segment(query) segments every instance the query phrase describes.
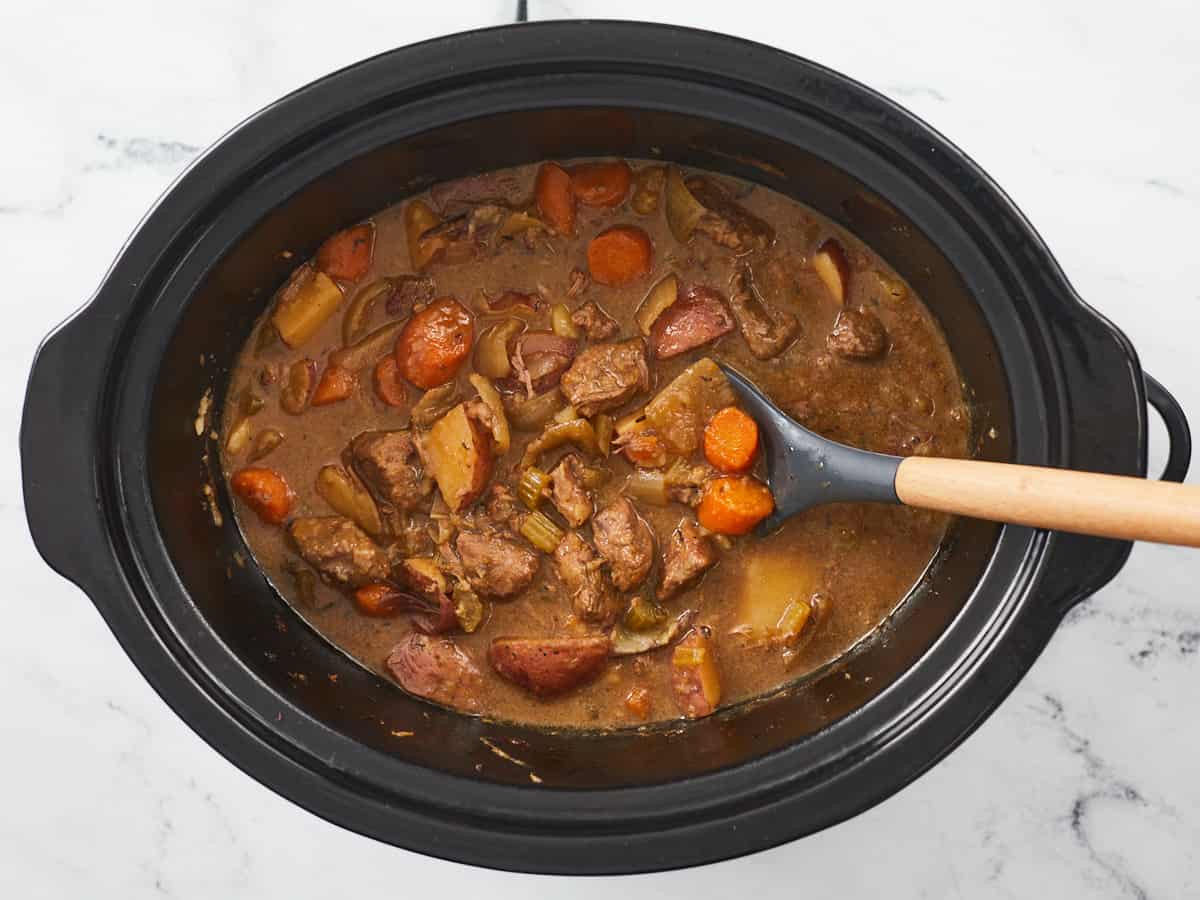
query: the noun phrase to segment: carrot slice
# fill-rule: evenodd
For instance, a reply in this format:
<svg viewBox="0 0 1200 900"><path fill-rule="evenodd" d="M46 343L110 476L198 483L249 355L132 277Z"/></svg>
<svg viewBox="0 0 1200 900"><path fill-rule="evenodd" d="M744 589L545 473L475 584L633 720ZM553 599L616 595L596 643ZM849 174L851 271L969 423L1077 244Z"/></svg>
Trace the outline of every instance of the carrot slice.
<svg viewBox="0 0 1200 900"><path fill-rule="evenodd" d="M472 317L466 308L453 297L441 297L411 317L398 337L395 346L395 358L401 374L414 385L426 390L451 381L470 352L474 336Z"/></svg>
<svg viewBox="0 0 1200 900"><path fill-rule="evenodd" d="M365 223L342 231L327 239L317 251L316 260L317 268L331 277L346 281L356 281L364 275L369 268L372 256L374 229L372 223Z"/></svg>
<svg viewBox="0 0 1200 900"><path fill-rule="evenodd" d="M650 238L642 229L627 225L619 225L605 230L590 241L587 252L588 266L593 279L598 283L609 286L624 285L648 274L651 268L653 252Z"/></svg>
<svg viewBox="0 0 1200 900"><path fill-rule="evenodd" d="M311 406L318 406L327 405L347 399L353 392L357 383L355 375L352 371L332 364L326 367L314 391L310 401Z"/></svg>
<svg viewBox="0 0 1200 900"><path fill-rule="evenodd" d="M294 494L283 477L271 469L264 467L250 467L239 470L231 479L231 486L235 494L241 498L267 524L280 524L286 520L294 501Z"/></svg>
<svg viewBox="0 0 1200 900"><path fill-rule="evenodd" d="M731 473L741 473L751 468L758 448L758 429L754 419L736 407L730 406L720 410L711 418L704 431L704 454L709 463L722 472Z"/></svg>
<svg viewBox="0 0 1200 900"><path fill-rule="evenodd" d="M411 604L411 600L391 585L383 583L373 583L358 588L354 594L354 603L358 610L365 615L373 617L390 617L398 614Z"/></svg>
<svg viewBox="0 0 1200 900"><path fill-rule="evenodd" d="M750 476L734 476L714 479L706 483L697 514L700 524L711 531L729 535L741 535L746 533L770 514L774 508L773 498L768 487Z"/></svg>
<svg viewBox="0 0 1200 900"><path fill-rule="evenodd" d="M617 207L624 201L631 183L631 170L626 162L619 160L610 162L582 164L573 168L570 173L572 190L576 198L585 205L603 207Z"/></svg>
<svg viewBox="0 0 1200 900"><path fill-rule="evenodd" d="M541 217L559 233L568 235L574 232L576 212L575 197L572 191L571 176L561 167L554 163L544 163L539 169L535 183L535 202Z"/></svg>
<svg viewBox="0 0 1200 900"><path fill-rule="evenodd" d="M407 401L407 391L398 366L394 356L389 355L376 365L374 371L374 384L376 394L383 403L390 407L404 407Z"/></svg>

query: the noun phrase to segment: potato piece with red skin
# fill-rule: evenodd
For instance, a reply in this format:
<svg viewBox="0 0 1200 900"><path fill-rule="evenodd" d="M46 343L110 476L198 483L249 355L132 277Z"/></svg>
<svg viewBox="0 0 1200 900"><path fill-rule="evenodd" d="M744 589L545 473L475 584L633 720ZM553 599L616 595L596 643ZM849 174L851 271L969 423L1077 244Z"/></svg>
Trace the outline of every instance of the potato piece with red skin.
<svg viewBox="0 0 1200 900"><path fill-rule="evenodd" d="M837 304L841 305L845 302L850 275L850 266L845 252L840 243L832 238L825 240L812 258L812 267Z"/></svg>
<svg viewBox="0 0 1200 900"><path fill-rule="evenodd" d="M580 637L536 638L499 637L493 640L489 652L489 661L497 673L538 696L545 697L563 694L597 677L605 665L609 655L610 642L606 634Z"/></svg>
<svg viewBox="0 0 1200 900"><path fill-rule="evenodd" d="M414 385L426 390L450 382L471 351L474 333L472 317L468 310L453 297L442 297L435 300L424 309L412 316L398 337L395 346L395 358L401 374Z"/></svg>
<svg viewBox="0 0 1200 900"><path fill-rule="evenodd" d="M440 418L418 442L418 449L427 472L435 481L444 500L451 511L457 512L472 504L482 494L492 473L494 463L490 436L476 419L468 415L466 404L460 403Z"/></svg>
<svg viewBox="0 0 1200 900"><path fill-rule="evenodd" d="M295 495L283 477L272 469L264 467L248 467L240 470L232 476L230 483L233 490L259 517L263 521L269 524L281 524L287 519L295 499Z"/></svg>
<svg viewBox="0 0 1200 900"><path fill-rule="evenodd" d="M676 646L672 654L671 685L674 696L681 713L688 718L700 718L711 714L718 708L721 697L720 677L712 644L700 628L691 630Z"/></svg>
<svg viewBox="0 0 1200 900"><path fill-rule="evenodd" d="M353 282L361 278L369 269L372 257L374 236L374 226L367 222L339 232L325 241L318 250L316 256L317 269L336 279Z"/></svg>

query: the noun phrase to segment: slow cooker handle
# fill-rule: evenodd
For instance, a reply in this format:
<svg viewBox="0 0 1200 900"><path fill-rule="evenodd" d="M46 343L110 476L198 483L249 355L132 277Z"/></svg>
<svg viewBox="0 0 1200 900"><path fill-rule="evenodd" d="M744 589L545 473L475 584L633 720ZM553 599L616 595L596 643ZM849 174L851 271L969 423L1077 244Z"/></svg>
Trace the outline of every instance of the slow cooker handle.
<svg viewBox="0 0 1200 900"><path fill-rule="evenodd" d="M37 350L26 390L19 441L25 511L35 545L49 566L88 592L101 590L114 575L96 474L97 430L101 387L111 342L100 339L107 322L95 320L94 307L87 307L48 336Z"/></svg>
<svg viewBox="0 0 1200 900"><path fill-rule="evenodd" d="M1148 403L1156 410L1166 426L1169 439L1169 458L1159 479L1166 481L1183 482L1189 468L1191 453L1191 437L1189 425L1183 409L1171 393L1167 391L1163 385L1147 373L1143 373Z"/></svg>

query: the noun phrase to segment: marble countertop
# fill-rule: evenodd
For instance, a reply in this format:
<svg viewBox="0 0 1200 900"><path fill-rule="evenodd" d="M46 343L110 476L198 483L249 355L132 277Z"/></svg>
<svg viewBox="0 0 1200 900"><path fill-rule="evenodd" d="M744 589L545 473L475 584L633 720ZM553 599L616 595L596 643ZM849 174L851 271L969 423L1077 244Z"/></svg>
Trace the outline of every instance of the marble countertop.
<svg viewBox="0 0 1200 900"><path fill-rule="evenodd" d="M759 893L853 897L1182 897L1200 894L1200 554L1179 549L1138 545L1119 579L1073 612L1019 688L958 751L900 794L847 823L775 850L701 869L626 879L548 879L475 870L397 850L324 823L260 786L203 743L148 687L83 595L40 563L24 525L16 438L25 379L38 339L88 297L143 212L198 152L245 116L296 86L364 57L421 38L509 19L509 1L405 4L339 0L330 14L317 4L261 0L181 4L152 0L9 5L0 31L0 102L7 128L0 150L0 226L7 324L0 334L0 431L8 463L0 467L5 623L0 633L1 760L0 895L25 898L124 897L401 896L428 889L440 896L543 897L681 897ZM532 2L531 17L646 17L722 30L785 47L860 79L914 110L969 153L1008 190L1048 242L1082 296L1127 331L1146 365L1200 422L1195 344L1200 327L1200 119L1200 6L1167 0L1145 0L1134 9L1073 0L976 5L928 0L790 5L743 0L725 11L710 2ZM1150 466L1163 464L1165 432L1155 423Z"/></svg>

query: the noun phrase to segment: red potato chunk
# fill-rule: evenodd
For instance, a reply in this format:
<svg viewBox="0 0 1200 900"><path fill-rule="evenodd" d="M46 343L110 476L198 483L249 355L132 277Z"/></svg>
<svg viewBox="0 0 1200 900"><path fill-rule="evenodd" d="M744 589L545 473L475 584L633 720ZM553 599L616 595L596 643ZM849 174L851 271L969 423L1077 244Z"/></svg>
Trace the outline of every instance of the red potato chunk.
<svg viewBox="0 0 1200 900"><path fill-rule="evenodd" d="M609 655L610 642L606 634L581 637L551 638L528 638L500 637L493 640L489 653L491 665L499 675L542 697L562 694L595 678L604 667Z"/></svg>

